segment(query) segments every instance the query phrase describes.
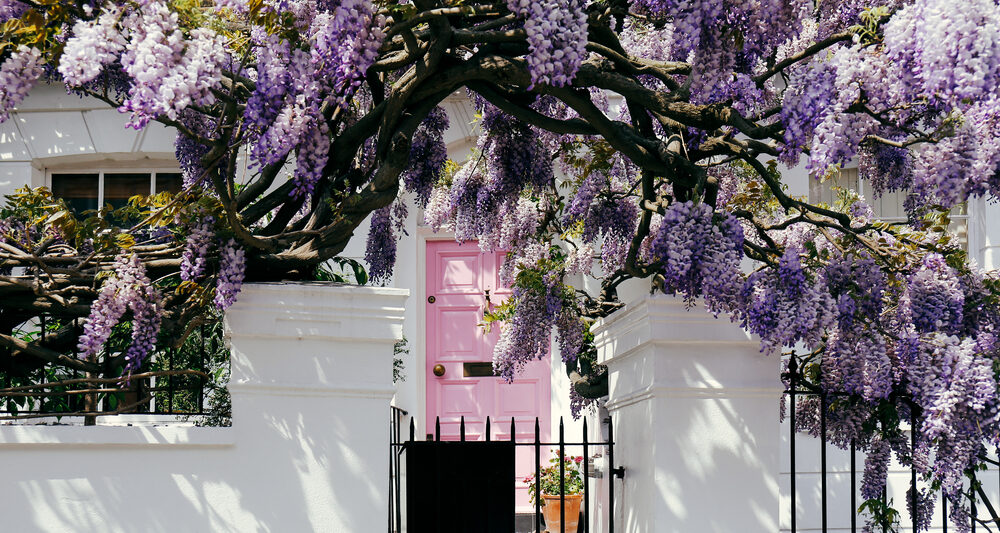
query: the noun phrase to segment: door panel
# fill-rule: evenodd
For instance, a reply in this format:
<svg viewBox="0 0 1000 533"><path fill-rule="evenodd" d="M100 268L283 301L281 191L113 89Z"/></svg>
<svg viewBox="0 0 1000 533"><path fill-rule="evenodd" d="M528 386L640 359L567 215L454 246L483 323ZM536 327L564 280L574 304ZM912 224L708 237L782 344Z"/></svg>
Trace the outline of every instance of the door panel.
<svg viewBox="0 0 1000 533"><path fill-rule="evenodd" d="M465 305L461 303L449 305L449 299L442 297L433 312L437 315L436 320L439 326L436 332L437 340L436 361L479 361L483 355L480 339L474 333L482 319L482 307Z"/></svg>
<svg viewBox="0 0 1000 533"><path fill-rule="evenodd" d="M484 257L477 255L472 257L466 252L447 252L439 253L437 259L439 263L439 272L437 294L477 294L481 293L483 268L482 262Z"/></svg>
<svg viewBox="0 0 1000 533"><path fill-rule="evenodd" d="M476 243L459 244L449 241L432 241L427 244L426 361L428 433L433 433L435 417L440 418L442 440L460 440L460 419L465 416L467 441L484 439L485 421L488 415L492 421L492 439L510 440L510 418L515 420L516 435L518 442L532 442L534 438L535 416L539 418L542 441L549 441L550 415L550 358L526 364L525 371L509 384L496 376L466 375L464 363L491 363L493 348L499 337L499 327L495 327L488 333L480 326L486 306L499 304L510 295L510 289L499 284L499 268L504 258L504 253L482 253ZM534 472L533 453L530 447L518 447L516 464L516 498L519 510L529 510L527 488L520 480ZM442 365L445 371L440 377L433 373L434 365Z"/></svg>

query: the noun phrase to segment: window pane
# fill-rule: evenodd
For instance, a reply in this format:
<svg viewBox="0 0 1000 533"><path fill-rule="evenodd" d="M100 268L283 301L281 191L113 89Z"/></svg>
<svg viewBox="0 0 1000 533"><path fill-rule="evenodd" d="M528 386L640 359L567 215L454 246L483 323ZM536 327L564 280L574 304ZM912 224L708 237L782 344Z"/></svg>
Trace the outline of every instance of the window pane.
<svg viewBox="0 0 1000 533"><path fill-rule="evenodd" d="M155 193L158 193L166 191L175 194L179 193L182 189L183 180L181 173L156 173L156 180Z"/></svg>
<svg viewBox="0 0 1000 533"><path fill-rule="evenodd" d="M842 169L840 173L828 179L821 181L810 177L809 197L810 203L824 203L832 206L840 199L840 195L833 190L834 187L852 190L860 193L858 172L856 168L850 168L846 169Z"/></svg>
<svg viewBox="0 0 1000 533"><path fill-rule="evenodd" d="M120 173L116 174L104 173L104 194L103 201L105 205L110 204L116 210L128 205L129 198L138 195L149 195L151 191L151 175L147 173ZM114 217L108 221L113 224L122 227L131 226L140 221L140 217Z"/></svg>
<svg viewBox="0 0 1000 533"><path fill-rule="evenodd" d="M127 204L129 198L138 195L148 195L151 193L150 174L131 173L113 174L105 173L104 178L104 202L111 205L116 209L123 207Z"/></svg>
<svg viewBox="0 0 1000 533"><path fill-rule="evenodd" d="M52 192L55 197L64 199L71 210L78 215L87 210L96 210L98 206L98 192L99 174L52 174Z"/></svg>

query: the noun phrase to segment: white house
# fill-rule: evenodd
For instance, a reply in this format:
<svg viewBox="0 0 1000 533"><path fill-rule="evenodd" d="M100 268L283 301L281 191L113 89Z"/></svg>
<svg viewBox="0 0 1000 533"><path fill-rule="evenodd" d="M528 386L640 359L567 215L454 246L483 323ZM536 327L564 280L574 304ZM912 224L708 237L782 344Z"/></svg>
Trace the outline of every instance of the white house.
<svg viewBox="0 0 1000 533"><path fill-rule="evenodd" d="M447 437L457 435L459 418L465 417L468 437L477 438L487 415L503 421L516 417L518 438L533 438L534 417L541 419L545 440L557 433L560 419L566 421L566 435L579 435L579 425L571 419L567 392L569 383L554 344L549 361L539 363L513 384L503 384L482 366L491 360L492 345L498 334L477 328L484 307L506 293L498 281L499 254L483 254L473 242L459 246L449 234L433 232L421 223L422 214L412 209L407 224L408 235L399 243L397 265L391 286L410 290L402 326L410 350L404 356L406 379L398 384L392 404L407 411L414 420L418 439L434 432L434 420L441 416L441 432ZM142 132L124 128L125 116L97 101L70 95L60 86L39 86L0 128L0 196L25 185L46 186L81 209L121 201L135 194L179 189L179 171L174 155L174 132L153 122ZM981 200L970 201L955 230L966 237L969 255L987 269L1000 267L1000 207ZM464 97L457 94L445 102L452 124L445 136L451 158L461 160L475 144L476 133L471 109ZM791 194L820 199L829 194L829 186L811 182L802 169L784 173ZM901 215L899 198L888 195L875 205L877 215L890 218ZM365 245L365 224L342 255L362 259ZM636 281L619 293L624 300L641 299L649 289ZM755 416L776 426L777 395ZM733 328L729 321L698 317L699 328ZM621 441L649 430L649 420L644 427L618 427ZM509 423L495 423L493 438L509 438ZM871 190L848 170L841 179L863 190ZM519 488L519 504L526 505L525 487ZM596 281L592 279L575 280L585 288ZM781 489L787 497L787 468Z"/></svg>

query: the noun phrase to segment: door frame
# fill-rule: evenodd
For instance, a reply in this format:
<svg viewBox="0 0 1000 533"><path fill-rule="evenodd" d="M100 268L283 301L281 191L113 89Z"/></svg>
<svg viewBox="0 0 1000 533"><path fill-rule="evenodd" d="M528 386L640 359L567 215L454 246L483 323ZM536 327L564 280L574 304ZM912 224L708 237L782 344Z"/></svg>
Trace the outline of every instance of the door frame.
<svg viewBox="0 0 1000 533"><path fill-rule="evenodd" d="M427 252L428 242L439 241L455 241L454 232L448 231L440 231L436 233L426 225L418 224L416 233L417 245L416 255L417 267L417 283L414 291L417 305L416 324L418 339L415 346L414 359L416 367L416 402L419 407L416 411L416 435L426 435L428 427L427 414L426 344L427 326L426 313L422 311L427 297Z"/></svg>

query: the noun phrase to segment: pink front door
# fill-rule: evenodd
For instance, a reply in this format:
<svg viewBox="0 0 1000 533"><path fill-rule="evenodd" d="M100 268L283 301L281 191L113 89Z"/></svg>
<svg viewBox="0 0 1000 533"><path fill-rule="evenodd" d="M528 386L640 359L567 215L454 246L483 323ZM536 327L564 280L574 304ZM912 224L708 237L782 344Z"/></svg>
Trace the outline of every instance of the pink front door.
<svg viewBox="0 0 1000 533"><path fill-rule="evenodd" d="M499 336L499 326L494 326L488 334L481 326L488 293L490 304L498 304L511 293L500 283L498 272L504 258L504 253L482 253L476 243L459 244L453 241L432 241L427 243L426 360L427 400L427 433L433 433L436 419L440 418L441 440L458 440L460 436L460 420L465 418L467 440L483 440L486 416L491 418L491 439L510 440L510 420L514 418L517 441L533 442L535 418L539 419L542 442L548 441L550 424L550 357L532 363L510 384L488 374L495 344ZM528 508L527 487L519 480L534 472L532 447L517 447L517 503L519 508ZM438 377L434 372L435 365L441 365L445 373ZM543 457L544 467L548 457Z"/></svg>

